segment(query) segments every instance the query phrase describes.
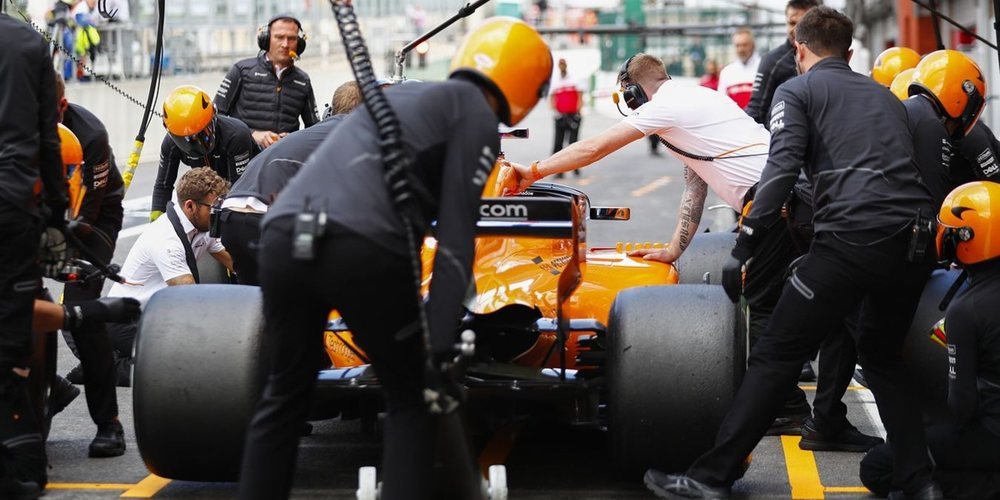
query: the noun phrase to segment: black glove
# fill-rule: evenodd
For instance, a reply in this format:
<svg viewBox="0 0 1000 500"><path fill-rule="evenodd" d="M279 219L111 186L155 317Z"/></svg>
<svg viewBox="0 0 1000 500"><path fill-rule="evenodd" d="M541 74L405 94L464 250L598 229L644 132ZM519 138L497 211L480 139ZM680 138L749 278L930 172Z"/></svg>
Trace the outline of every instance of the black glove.
<svg viewBox="0 0 1000 500"><path fill-rule="evenodd" d="M744 263L735 257L731 256L726 262L723 267L721 283L727 295L733 303L738 302L739 298L743 291L743 275Z"/></svg>

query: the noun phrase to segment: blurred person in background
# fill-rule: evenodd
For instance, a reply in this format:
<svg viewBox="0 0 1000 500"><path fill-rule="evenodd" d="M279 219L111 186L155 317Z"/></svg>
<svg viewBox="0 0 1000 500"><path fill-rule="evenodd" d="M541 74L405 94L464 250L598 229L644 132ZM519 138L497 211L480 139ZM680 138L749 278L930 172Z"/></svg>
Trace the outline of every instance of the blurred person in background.
<svg viewBox="0 0 1000 500"><path fill-rule="evenodd" d="M558 62L559 73L552 82L550 94L550 103L555 115L555 140L553 148L553 154L563 149L565 145L577 142L581 121L581 112L583 105L584 90L577 80L567 72L567 61L561 57ZM574 174L579 177L580 171L575 169ZM564 174L560 173L555 176L561 179Z"/></svg>
<svg viewBox="0 0 1000 500"><path fill-rule="evenodd" d="M732 37L733 46L736 53L737 59L724 67L719 74L717 86L717 90L725 94L735 101L744 110L750 101L754 79L760 62L760 56L756 54L754 36L749 29L741 28L734 33Z"/></svg>

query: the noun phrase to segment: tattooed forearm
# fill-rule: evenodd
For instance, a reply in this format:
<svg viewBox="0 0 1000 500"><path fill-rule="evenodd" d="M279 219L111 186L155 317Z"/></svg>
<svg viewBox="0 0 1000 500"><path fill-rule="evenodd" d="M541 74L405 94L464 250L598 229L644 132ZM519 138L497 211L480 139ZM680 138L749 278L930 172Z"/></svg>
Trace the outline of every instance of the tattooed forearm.
<svg viewBox="0 0 1000 500"><path fill-rule="evenodd" d="M686 166L685 171L685 189L683 194L678 225L678 243L681 250L686 249L698 228L703 213L704 205L707 195L707 183Z"/></svg>

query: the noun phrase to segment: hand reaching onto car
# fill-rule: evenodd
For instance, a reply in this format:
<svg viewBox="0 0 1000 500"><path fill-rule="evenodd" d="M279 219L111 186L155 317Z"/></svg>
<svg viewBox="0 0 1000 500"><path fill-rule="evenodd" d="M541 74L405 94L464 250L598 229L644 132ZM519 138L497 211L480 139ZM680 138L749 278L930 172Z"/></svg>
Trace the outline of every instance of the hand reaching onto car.
<svg viewBox="0 0 1000 500"><path fill-rule="evenodd" d="M520 193L532 185L535 181L539 180L541 176L536 175L537 169L532 169L530 165L526 166L518 163L505 161L506 166L510 166L508 172L501 171L500 180L502 188L501 195L508 196Z"/></svg>
<svg viewBox="0 0 1000 500"><path fill-rule="evenodd" d="M663 248L644 248L634 250L628 253L628 256L633 257L641 257L645 260L657 261L667 263L673 263L680 257L681 251L676 247L668 245Z"/></svg>

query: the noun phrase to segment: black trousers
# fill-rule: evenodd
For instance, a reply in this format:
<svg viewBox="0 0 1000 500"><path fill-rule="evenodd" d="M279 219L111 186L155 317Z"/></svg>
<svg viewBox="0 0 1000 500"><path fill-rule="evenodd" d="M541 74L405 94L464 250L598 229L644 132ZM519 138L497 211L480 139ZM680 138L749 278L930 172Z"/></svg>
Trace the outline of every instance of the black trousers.
<svg viewBox="0 0 1000 500"><path fill-rule="evenodd" d="M323 349L323 335L329 311L335 307L350 326L353 334L370 358L382 387L387 407L381 475L384 479L382 498L389 500L430 498L437 426L422 400L424 381L422 341L417 334L397 341L395 335L417 319L416 292L408 259L353 234L328 234L319 244L316 261L304 262L291 258L293 217L274 220L262 233L260 271L265 313L265 345L272 346L271 368L264 391L249 428L241 472L239 498L287 498L292 484L300 426L306 419L317 376L315 353ZM476 474L471 456L457 458L469 478Z"/></svg>
<svg viewBox="0 0 1000 500"><path fill-rule="evenodd" d="M13 366L22 366L22 362L30 353L35 298L37 297L41 282L41 271L36 262L41 234L40 222L26 212L6 207L4 202L0 201L0 264L0 372L8 372Z"/></svg>
<svg viewBox="0 0 1000 500"><path fill-rule="evenodd" d="M110 422L118 416L116 387L117 377L111 340L105 324L99 323L85 326L64 334L73 352L80 359L83 370L86 400L92 420L99 426ZM103 278L90 280L86 285L75 283L67 283L64 288L64 304L70 306L76 303L100 298L104 282ZM113 256L115 241L97 227L81 241L103 262L108 263Z"/></svg>
<svg viewBox="0 0 1000 500"><path fill-rule="evenodd" d="M930 264L909 264L905 259L909 233L902 230L887 238L894 230L853 232L842 235L825 232L817 234L808 253L784 287L769 324L750 353L747 372L730 410L719 430L714 448L695 461L688 471L689 476L713 486L729 485L741 476L741 465L768 428L796 381L802 365L816 350L824 338L841 325L846 317L861 306L858 350L892 447L894 461L893 484L911 494L931 481L931 465L926 453L920 408L902 361L902 345L925 282L931 270ZM848 237L855 241L875 242L862 247L843 240Z"/></svg>
<svg viewBox="0 0 1000 500"><path fill-rule="evenodd" d="M747 273L747 281L744 293L749 307L749 333L751 349L766 328L783 289L789 272L789 265L797 258L805 254L812 240L812 209L793 195L788 204L790 216L778 220L775 227L771 228L757 247ZM823 340L819 352L819 369L817 377L817 387L812 412L817 425L826 432L835 434L848 425L847 408L842 399L852 378L857 357L851 325L856 325L856 317L852 315L847 321L845 329L834 331ZM777 416L784 417L808 415L810 410L805 393L795 384Z"/></svg>
<svg viewBox="0 0 1000 500"><path fill-rule="evenodd" d="M31 352L34 305L41 283L41 271L37 265L37 256L41 233L40 222L28 213L8 206L0 199L0 289L0 477L12 476L19 480L37 482L43 487L47 481L45 448L36 414L28 393L26 380L13 374L12 368L25 366L25 361Z"/></svg>
<svg viewBox="0 0 1000 500"><path fill-rule="evenodd" d="M1000 497L1000 436L995 435L978 422L960 429L952 423L935 425L926 429L927 446L935 464L934 478L948 498L961 499L991 499ZM885 496L894 489L892 484L893 468L893 456L889 445L883 444L871 449L862 460L859 474L863 484L878 496Z"/></svg>
<svg viewBox="0 0 1000 500"><path fill-rule="evenodd" d="M553 154L561 150L567 145L577 142L581 120L581 116L578 112L573 114L559 114L555 120L555 139L553 149Z"/></svg>
<svg viewBox="0 0 1000 500"><path fill-rule="evenodd" d="M261 232L260 223L263 218L263 214L239 212L226 209L220 214L221 220L221 242L232 257L239 284L254 285L259 285L258 268L258 251Z"/></svg>

